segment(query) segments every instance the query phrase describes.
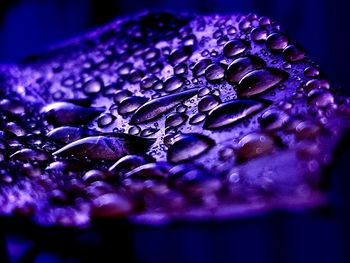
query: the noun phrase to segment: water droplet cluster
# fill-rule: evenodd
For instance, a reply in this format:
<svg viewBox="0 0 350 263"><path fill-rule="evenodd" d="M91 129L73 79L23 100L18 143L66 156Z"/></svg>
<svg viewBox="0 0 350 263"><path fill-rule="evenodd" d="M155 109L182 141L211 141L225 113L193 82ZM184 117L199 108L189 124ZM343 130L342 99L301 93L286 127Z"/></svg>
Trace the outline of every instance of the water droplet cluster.
<svg viewBox="0 0 350 263"><path fill-rule="evenodd" d="M350 113L350 101L336 94L316 64L307 58L304 48L289 39L276 23L254 14L235 16L181 16L168 13L151 13L132 19L118 21L65 46L14 66L0 67L0 201L2 214L26 216L41 224L58 224L70 226L88 225L93 219L126 217L145 221L157 218L207 218L234 217L245 211L250 212L284 206L313 207L323 203L324 196L319 186L322 181L322 167L329 164L332 152L346 127Z"/></svg>

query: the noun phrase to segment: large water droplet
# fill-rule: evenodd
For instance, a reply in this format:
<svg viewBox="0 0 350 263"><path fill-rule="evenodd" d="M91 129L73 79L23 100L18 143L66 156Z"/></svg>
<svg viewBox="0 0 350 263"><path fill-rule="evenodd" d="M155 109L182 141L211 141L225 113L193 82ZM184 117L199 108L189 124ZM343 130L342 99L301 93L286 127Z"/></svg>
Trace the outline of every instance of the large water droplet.
<svg viewBox="0 0 350 263"><path fill-rule="evenodd" d="M247 44L241 40L239 40L235 39L228 42L224 45L224 49L223 50L225 56L229 58L236 56L242 53L246 50L247 46Z"/></svg>
<svg viewBox="0 0 350 263"><path fill-rule="evenodd" d="M214 63L207 67L205 71L205 76L208 82L218 82L222 81L225 75L225 71L226 67L222 64L218 63Z"/></svg>
<svg viewBox="0 0 350 263"><path fill-rule="evenodd" d="M263 28L259 28L261 27L257 28L254 28L251 33L251 38L254 42L258 42L259 43L265 41L267 38L267 30Z"/></svg>
<svg viewBox="0 0 350 263"><path fill-rule="evenodd" d="M139 82L144 75L143 71L139 69L135 69L131 70L131 71L129 75L129 81L131 84L135 84Z"/></svg>
<svg viewBox="0 0 350 263"><path fill-rule="evenodd" d="M270 102L266 100L255 100L248 99L244 100L235 100L223 103L212 110L207 117L205 122L203 128L208 129L213 129L222 128L235 123L265 108L270 105Z"/></svg>
<svg viewBox="0 0 350 263"><path fill-rule="evenodd" d="M281 51L285 48L287 47L289 41L287 36L281 33L271 33L267 38L266 42L266 46L269 50L276 51Z"/></svg>
<svg viewBox="0 0 350 263"><path fill-rule="evenodd" d="M134 96L126 98L120 102L118 109L118 113L124 115L122 114L126 114L131 113L135 111L144 104L148 101L148 99L144 97Z"/></svg>
<svg viewBox="0 0 350 263"><path fill-rule="evenodd" d="M130 121L130 124L137 124L149 121L156 118L162 114L170 110L179 104L190 98L195 95L199 91L196 89L187 90L182 92L154 99L146 103L135 112Z"/></svg>
<svg viewBox="0 0 350 263"><path fill-rule="evenodd" d="M239 147L240 147L237 152L237 161L240 162L244 162L257 157L268 154L272 152L276 149L275 140L270 135L261 133L252 133L243 137L239 142Z"/></svg>
<svg viewBox="0 0 350 263"><path fill-rule="evenodd" d="M49 159L51 157L45 152L40 150L36 150L30 149L25 148L25 149L20 150L11 155L10 158L15 159L13 160L28 161L45 161Z"/></svg>
<svg viewBox="0 0 350 263"><path fill-rule="evenodd" d="M311 90L308 95L308 103L311 104L312 104L318 107L325 107L329 105L334 103L334 97L332 93L328 91L326 91L322 89L313 89L315 90Z"/></svg>
<svg viewBox="0 0 350 263"><path fill-rule="evenodd" d="M210 59L203 59L201 60L195 64L192 70L193 72L193 76L195 77L199 77L204 75L205 74L205 70L212 62L212 60Z"/></svg>
<svg viewBox="0 0 350 263"><path fill-rule="evenodd" d="M84 107L67 102L56 102L58 103L53 103L46 106L41 110L42 114L48 122L54 125L76 125L85 124L91 121L101 114L104 110L104 108L88 107Z"/></svg>
<svg viewBox="0 0 350 263"><path fill-rule="evenodd" d="M288 45L283 51L282 55L284 59L290 62L296 62L304 59L305 55L305 50L299 45Z"/></svg>
<svg viewBox="0 0 350 263"><path fill-rule="evenodd" d="M206 136L199 134L181 134L174 138L174 143L170 146L167 153L167 157L168 161L173 163L177 163L190 160L201 155L206 152L215 145L215 142L210 138Z"/></svg>
<svg viewBox="0 0 350 263"><path fill-rule="evenodd" d="M155 162L157 163L153 163L145 164L132 170L124 176L129 177L135 179L144 179L142 180L150 179L154 179L158 180L160 179L164 179L168 177L169 170L171 169L171 165L167 163L163 162Z"/></svg>
<svg viewBox="0 0 350 263"><path fill-rule="evenodd" d="M133 209L133 203L125 197L120 195L116 193L107 193L98 197L93 201L93 205L91 209L91 217L94 218L118 218L123 217L129 214Z"/></svg>
<svg viewBox="0 0 350 263"><path fill-rule="evenodd" d="M103 86L103 81L99 78L95 78L90 80L85 83L84 83L83 87L82 87L85 94L88 95L93 95L99 93Z"/></svg>
<svg viewBox="0 0 350 263"><path fill-rule="evenodd" d="M182 48L183 49L176 49L171 52L169 56L170 60L170 62L172 65L176 65L185 61L191 56L191 52L186 49Z"/></svg>
<svg viewBox="0 0 350 263"><path fill-rule="evenodd" d="M267 68L255 70L251 72L246 75L241 79L237 88L237 95L243 97L248 97L259 94L267 90L272 88L277 85L288 79L289 73L279 69L275 68Z"/></svg>
<svg viewBox="0 0 350 263"><path fill-rule="evenodd" d="M201 112L206 112L211 110L215 107L221 103L221 102L220 98L212 95L207 95L200 99L200 100L198 103L198 111Z"/></svg>
<svg viewBox="0 0 350 263"><path fill-rule="evenodd" d="M135 153L142 153L146 151L150 145L154 143L154 140L150 139L146 139L139 137L126 134L113 134L110 136L93 136L78 140L67 145L52 154L57 156L66 157L72 157L80 159L85 159L85 158L97 160L115 160L125 155Z"/></svg>
<svg viewBox="0 0 350 263"><path fill-rule="evenodd" d="M312 78L316 78L320 77L320 70L314 67L307 67L306 69L305 67L304 73L305 77Z"/></svg>
<svg viewBox="0 0 350 263"><path fill-rule="evenodd" d="M202 185L215 178L212 173L209 172L202 168L194 166L193 164L183 163L185 164L180 164L174 167L170 170L168 179L169 183L172 187L181 188L179 189L184 190L183 188L194 186Z"/></svg>
<svg viewBox="0 0 350 263"><path fill-rule="evenodd" d="M169 126L173 127L177 127L183 124L188 118L188 116L186 114L182 113L170 113L166 118L165 125L167 127Z"/></svg>
<svg viewBox="0 0 350 263"><path fill-rule="evenodd" d="M106 114L103 114L98 118L97 123L100 128L103 128L108 126L112 124L116 119L117 118L113 115L109 113L104 113Z"/></svg>
<svg viewBox="0 0 350 263"><path fill-rule="evenodd" d="M249 72L255 69L259 69L265 67L266 65L265 61L259 57L257 56L252 55L248 55L243 57L242 57L235 60L228 66L226 73L226 80L230 83L238 83L242 78L245 75Z"/></svg>
<svg viewBox="0 0 350 263"><path fill-rule="evenodd" d="M200 123L204 121L206 117L206 115L202 113L198 113L194 115L190 118L189 123L193 125L199 124Z"/></svg>
<svg viewBox="0 0 350 263"><path fill-rule="evenodd" d="M289 117L285 112L276 110L277 109L273 109L265 111L259 120L261 128L268 130L274 130L282 128L285 124L286 125L289 119Z"/></svg>
<svg viewBox="0 0 350 263"><path fill-rule="evenodd" d="M156 85L161 83L161 81L156 77L152 75L151 76L147 76L142 79L140 83L140 88L143 89L153 89Z"/></svg>
<svg viewBox="0 0 350 263"><path fill-rule="evenodd" d="M110 171L116 174L121 175L119 174L124 174L138 167L147 163L151 162L153 159L149 157L145 158L144 156L136 155L126 155L118 160L115 164L110 167L109 170Z"/></svg>
<svg viewBox="0 0 350 263"><path fill-rule="evenodd" d="M0 102L0 109L6 111L10 112L14 114L21 114L25 112L25 108L22 102L16 100L2 99Z"/></svg>
<svg viewBox="0 0 350 263"><path fill-rule="evenodd" d="M55 129L46 134L47 138L56 142L63 143L70 143L77 140L81 139L81 138L90 136L98 134L98 132L94 130L87 129L74 127L67 126L63 126Z"/></svg>
<svg viewBox="0 0 350 263"><path fill-rule="evenodd" d="M182 77L178 76L174 76L172 77L171 77L164 82L164 90L167 92L173 92L181 88L184 84L185 79Z"/></svg>
<svg viewBox="0 0 350 263"><path fill-rule="evenodd" d="M123 100L127 98L132 96L132 93L128 90L119 90L121 91L117 91L113 96L113 99L116 104L118 104Z"/></svg>

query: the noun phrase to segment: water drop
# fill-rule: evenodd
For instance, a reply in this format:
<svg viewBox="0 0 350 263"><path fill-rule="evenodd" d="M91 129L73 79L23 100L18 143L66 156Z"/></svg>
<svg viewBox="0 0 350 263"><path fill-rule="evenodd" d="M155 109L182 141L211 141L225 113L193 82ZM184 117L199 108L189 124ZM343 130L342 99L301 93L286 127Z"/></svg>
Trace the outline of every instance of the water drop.
<svg viewBox="0 0 350 263"><path fill-rule="evenodd" d="M201 60L195 64L192 70L193 72L193 76L195 77L199 77L204 75L205 74L205 70L210 64L211 66L212 60L210 59L203 59Z"/></svg>
<svg viewBox="0 0 350 263"><path fill-rule="evenodd" d="M123 99L120 103L118 109L119 114L121 114L122 115L131 113L135 111L143 105L148 101L148 99L144 97L134 96Z"/></svg>
<svg viewBox="0 0 350 263"><path fill-rule="evenodd" d="M251 38L254 42L258 42L259 43L263 42L267 39L267 35L268 31L263 28L254 28L251 33Z"/></svg>
<svg viewBox="0 0 350 263"><path fill-rule="evenodd" d="M191 52L188 51L184 49L176 49L172 51L169 56L170 60L170 63L174 66L181 63L186 61L191 56Z"/></svg>
<svg viewBox="0 0 350 263"><path fill-rule="evenodd" d="M225 69L226 69L224 65L220 63L214 63L207 67L205 71L205 77L208 82L213 82L213 83L222 81L224 79L225 73Z"/></svg>
<svg viewBox="0 0 350 263"><path fill-rule="evenodd" d="M244 162L249 160L255 158L268 154L272 152L276 149L276 146L274 138L267 134L259 133L250 133L242 138L239 142L239 148L237 152L237 161L240 162Z"/></svg>
<svg viewBox="0 0 350 263"><path fill-rule="evenodd" d="M244 52L247 48L247 44L241 40L231 40L224 45L224 47L223 51L225 56L229 58L236 56Z"/></svg>
<svg viewBox="0 0 350 263"><path fill-rule="evenodd" d="M28 161L46 161L50 158L48 154L45 152L40 150L36 150L30 149L25 148L25 149L20 150L11 155L10 158L15 159L13 160Z"/></svg>
<svg viewBox="0 0 350 263"><path fill-rule="evenodd" d="M192 164L184 163L186 164L181 164L174 167L170 170L168 179L169 183L172 187L181 188L182 191L183 189L188 187L202 185L215 178L215 176L204 169L199 167L197 167Z"/></svg>
<svg viewBox="0 0 350 263"><path fill-rule="evenodd" d="M16 100L2 99L0 102L0 109L4 111L10 112L13 114L22 114L25 112L25 108L22 102Z"/></svg>
<svg viewBox="0 0 350 263"><path fill-rule="evenodd" d="M129 74L133 67L133 64L129 63L125 63L123 64L117 69L117 73L121 76L127 76Z"/></svg>
<svg viewBox="0 0 350 263"><path fill-rule="evenodd" d="M276 51L281 51L286 48L289 42L288 37L285 35L281 33L273 33L269 35L266 40L266 46L269 50Z"/></svg>
<svg viewBox="0 0 350 263"><path fill-rule="evenodd" d="M93 205L90 212L92 218L118 218L123 217L127 215L132 212L134 206L132 202L125 197L120 195L116 193L107 193L98 197L93 201Z"/></svg>
<svg viewBox="0 0 350 263"><path fill-rule="evenodd" d="M167 92L173 92L181 88L184 84L185 79L183 77L177 76L173 76L169 78L164 82L164 90Z"/></svg>
<svg viewBox="0 0 350 263"><path fill-rule="evenodd" d="M142 70L138 69L135 69L131 70L131 71L129 75L129 81L131 84L135 84L139 82L140 82L140 81L144 76L144 74Z"/></svg>
<svg viewBox="0 0 350 263"><path fill-rule="evenodd" d="M142 79L140 83L140 88L143 89L151 89L155 87L158 83L161 83L161 81L156 77L152 75L151 76L147 76Z"/></svg>
<svg viewBox="0 0 350 263"><path fill-rule="evenodd" d="M305 68L304 72L304 76L310 78L316 78L320 77L320 73L319 69L312 67L309 67Z"/></svg>
<svg viewBox="0 0 350 263"><path fill-rule="evenodd" d="M299 45L288 45L283 51L282 55L284 59L290 62L295 62L303 60L305 56L305 50Z"/></svg>
<svg viewBox="0 0 350 263"><path fill-rule="evenodd" d="M198 91L197 89L191 89L182 92L154 99L146 103L135 112L130 121L130 124L137 124L146 122L156 118L162 114L170 110L175 107L181 103L194 96Z"/></svg>
<svg viewBox="0 0 350 263"><path fill-rule="evenodd" d="M104 113L106 114L103 114L98 118L97 123L100 128L103 128L108 126L112 124L116 119L117 118L113 115L109 113Z"/></svg>
<svg viewBox="0 0 350 263"><path fill-rule="evenodd" d="M136 125L137 126L134 126L130 127L129 131L127 132L132 135L137 135L141 132L141 128L140 127Z"/></svg>
<svg viewBox="0 0 350 263"><path fill-rule="evenodd" d="M255 69L259 69L265 67L266 65L265 61L259 57L257 56L252 55L249 55L242 57L235 60L228 66L225 77L228 82L232 84L233 83L238 83L243 77L245 75L251 71Z"/></svg>
<svg viewBox="0 0 350 263"><path fill-rule="evenodd" d="M174 142L169 148L167 154L167 158L169 162L176 163L187 161L199 156L204 153L211 149L216 143L210 138L206 136L199 134L180 134L174 138Z"/></svg>
<svg viewBox="0 0 350 263"><path fill-rule="evenodd" d="M134 169L127 173L125 176L129 178L145 180L150 179L160 180L165 179L168 177L169 170L171 169L171 165L167 163L163 162L157 162L155 163L151 163L145 164Z"/></svg>
<svg viewBox="0 0 350 263"><path fill-rule="evenodd" d="M200 99L200 100L198 103L198 111L203 113L211 110L215 107L221 103L220 98L212 95L207 95Z"/></svg>
<svg viewBox="0 0 350 263"><path fill-rule="evenodd" d="M86 95L92 95L96 94L101 91L101 90L103 86L103 81L99 78L94 78L96 79L92 79L83 84L83 90Z"/></svg>
<svg viewBox="0 0 350 263"><path fill-rule="evenodd" d="M273 109L265 111L259 120L260 124L260 127L266 130L274 130L279 129L286 125L289 119L289 117L285 112L276 110L277 109Z"/></svg>
<svg viewBox="0 0 350 263"><path fill-rule="evenodd" d="M85 124L91 121L101 114L105 110L104 108L90 107L84 107L67 102L57 102L48 105L43 108L41 112L45 119L50 123L54 125L76 125Z"/></svg>
<svg viewBox="0 0 350 263"><path fill-rule="evenodd" d="M113 101L117 104L118 104L123 100L126 98L131 97L132 95L132 93L128 90L119 90L121 91L117 91L113 96Z"/></svg>
<svg viewBox="0 0 350 263"><path fill-rule="evenodd" d="M166 127L170 126L173 127L177 127L183 124L188 118L188 116L186 114L182 113L171 113L166 117L165 124Z"/></svg>
<svg viewBox="0 0 350 263"><path fill-rule="evenodd" d="M189 122L191 125L195 125L200 123L204 121L206 117L206 115L202 113L198 113L194 115L190 118Z"/></svg>
<svg viewBox="0 0 350 263"><path fill-rule="evenodd" d="M308 94L308 103L311 104L312 104L318 107L325 107L329 105L334 103L334 97L332 93L328 91L326 91L322 89L313 89L315 90L311 90Z"/></svg>
<svg viewBox="0 0 350 263"><path fill-rule="evenodd" d="M62 143L70 143L77 140L81 139L81 138L90 136L98 134L98 131L82 128L66 126L62 126L55 129L46 134L47 138L55 142Z"/></svg>
<svg viewBox="0 0 350 263"><path fill-rule="evenodd" d="M289 75L288 73L282 70L275 68L267 68L255 70L249 73L242 78L239 83L237 90L237 95L243 97L248 97L259 94L267 90L272 88L277 85L288 79Z"/></svg>
<svg viewBox="0 0 350 263"><path fill-rule="evenodd" d="M84 159L86 158L94 160L115 160L125 155L135 153L142 153L146 151L150 145L154 143L154 140L146 139L126 134L113 134L110 136L93 136L81 139L71 143L67 145L52 154L61 157L72 157L80 159Z"/></svg>
<svg viewBox="0 0 350 263"><path fill-rule="evenodd" d="M138 167L153 161L153 159L149 157L146 158L146 157L138 155L126 155L118 160L116 163L109 168L109 171L115 174L121 175L126 173Z"/></svg>
<svg viewBox="0 0 350 263"><path fill-rule="evenodd" d="M143 137L148 137L158 132L159 130L159 129L152 127L148 127L150 128L143 129L141 132L140 136Z"/></svg>
<svg viewBox="0 0 350 263"><path fill-rule="evenodd" d="M266 100L256 100L246 99L244 100L234 100L227 102L221 104L209 112L208 116L204 124L203 128L211 130L213 129L222 128L234 124L263 109L270 105L270 102Z"/></svg>

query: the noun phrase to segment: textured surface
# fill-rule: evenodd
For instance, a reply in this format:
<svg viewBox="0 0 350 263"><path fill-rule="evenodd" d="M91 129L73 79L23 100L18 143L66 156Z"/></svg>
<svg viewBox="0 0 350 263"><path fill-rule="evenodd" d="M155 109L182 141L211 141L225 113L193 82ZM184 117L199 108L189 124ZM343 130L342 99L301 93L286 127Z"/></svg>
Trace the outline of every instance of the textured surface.
<svg viewBox="0 0 350 263"><path fill-rule="evenodd" d="M120 20L85 37L71 42L41 56L33 58L22 65L2 67L0 156L1 161L1 210L3 214L29 216L41 224L86 225L93 218L116 218L125 217L148 222L164 222L171 218L198 219L238 217L278 209L300 209L320 207L327 202L321 186L324 180L324 167L332 163L332 153L346 129L350 110L346 99L336 95L316 64L306 58L304 49L296 44L266 17L249 16L177 16L165 13L143 15L133 20Z"/></svg>

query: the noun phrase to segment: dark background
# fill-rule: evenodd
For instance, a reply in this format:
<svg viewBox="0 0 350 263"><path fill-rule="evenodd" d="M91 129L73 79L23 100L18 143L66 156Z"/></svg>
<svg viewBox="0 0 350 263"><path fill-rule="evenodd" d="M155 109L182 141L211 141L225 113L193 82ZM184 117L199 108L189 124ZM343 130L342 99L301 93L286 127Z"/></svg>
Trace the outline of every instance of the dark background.
<svg viewBox="0 0 350 263"><path fill-rule="evenodd" d="M347 36L350 32L349 27L349 11L344 0L231 0L150 0L146 1L138 0L112 0L108 1L98 0L0 0L0 62L14 62L23 57L43 50L53 44L80 34L100 25L112 20L116 17L139 13L145 10L167 10L183 12L216 13L226 14L239 12L244 13L254 12L261 15L267 16L281 24L283 29L295 40L303 44L309 52L309 56L319 63L327 74L330 80L350 91L350 81L348 75L350 56L347 40Z"/></svg>
<svg viewBox="0 0 350 263"><path fill-rule="evenodd" d="M253 12L279 22L284 30L295 40L303 44L308 51L309 56L319 63L332 82L341 86L350 93L350 79L349 75L350 65L350 46L348 40L350 21L349 9L344 0L217 0L150 0L146 1L136 0L112 0L108 1L98 0L0 0L0 63L10 63L15 62L28 55L42 51L54 44L82 34L119 16L133 15L148 10L168 10L182 12L195 12L205 14L215 13L224 14ZM261 221L257 224L242 226L232 230L223 228L222 232L226 234L217 242L212 241L217 251L222 251L221 247L226 243L227 251L231 251L229 239L233 236L239 244L244 244L245 250L240 246L240 254L236 256L238 262L350 262L350 255L347 250L350 243L350 213L347 208L350 201L348 188L350 176L346 176L350 151L340 160L333 173L345 175L336 182L336 191L340 191L346 198L338 205L345 209L339 209L338 217L339 221L333 222L312 218L292 219L277 227L274 221L266 220L269 225L266 229L283 229L283 233L287 231L289 238L281 242L283 235L278 231L272 231L272 236L269 240L259 239L259 229L265 229L265 224L260 228ZM250 248L261 247L262 252L266 248L267 244L272 242L272 247L281 250L279 258L263 261L261 253L250 253ZM146 246L142 253L147 254L147 248L151 248L153 243L148 241L150 233L146 233L141 247ZM188 263L193 255L201 255L202 251L196 250L195 245L187 251ZM183 242L182 232L173 232L174 242ZM37 263L60 262L51 257L35 261ZM200 237L194 240L188 239L187 242L207 241L212 239ZM171 250L165 250L156 256L163 255L166 260ZM294 255L289 260L282 258L284 254ZM152 233L155 241L158 237L156 233ZM265 237L265 232L261 232L261 237ZM347 254L340 253L342 248ZM205 262L214 262L208 258ZM158 246L161 242L153 242ZM273 257L277 253L270 253ZM165 235L159 232L159 236ZM179 257L185 253L179 253ZM209 250L214 248L210 246ZM341 240L338 235L342 236Z"/></svg>

